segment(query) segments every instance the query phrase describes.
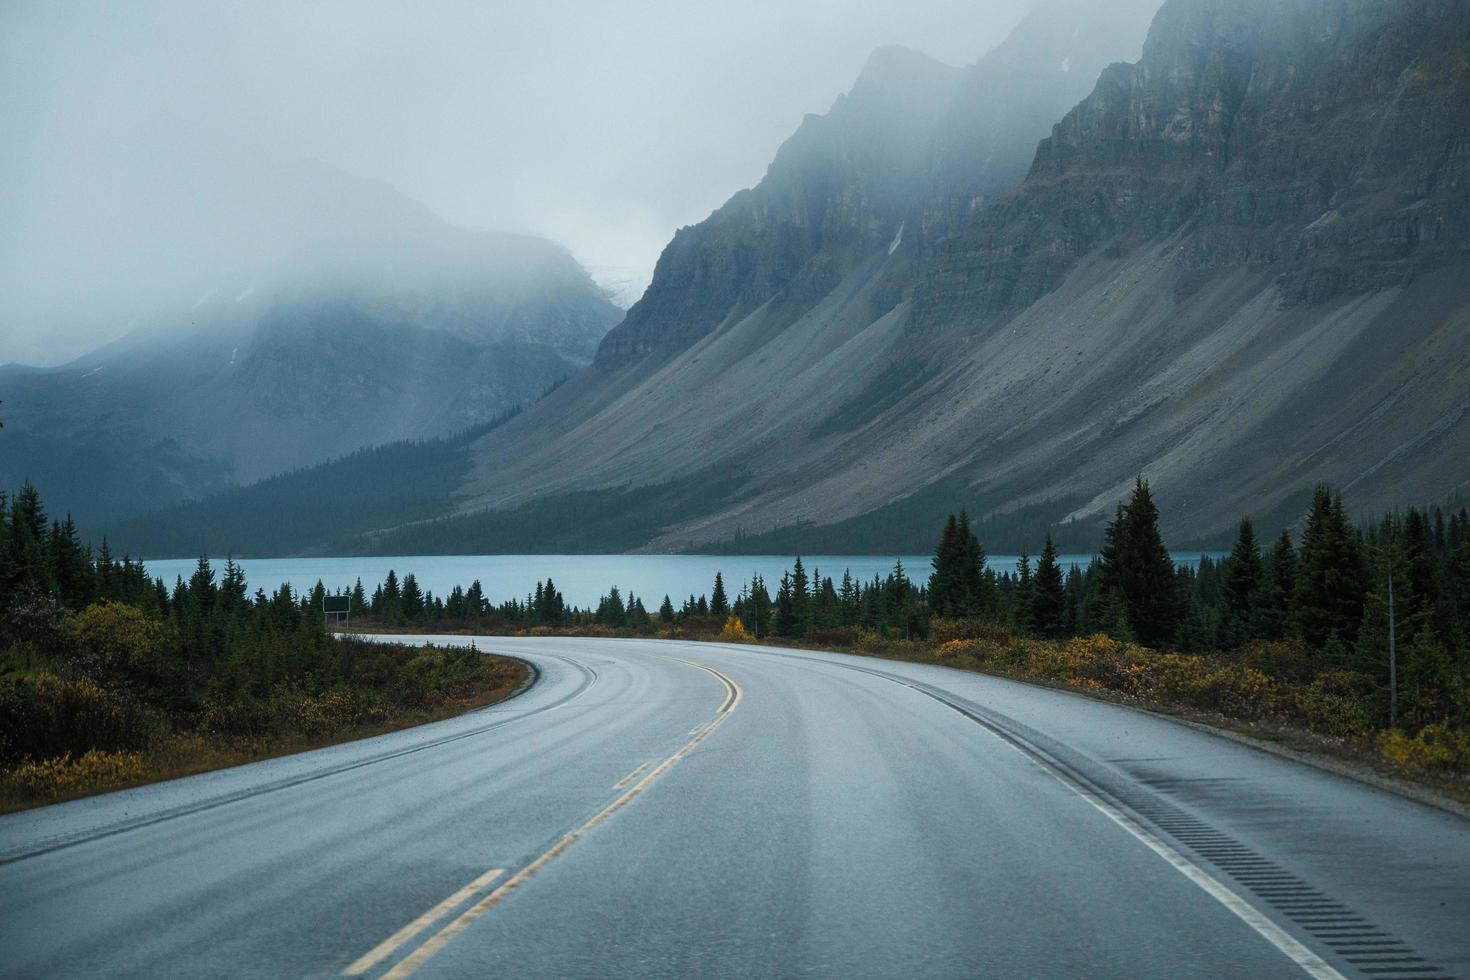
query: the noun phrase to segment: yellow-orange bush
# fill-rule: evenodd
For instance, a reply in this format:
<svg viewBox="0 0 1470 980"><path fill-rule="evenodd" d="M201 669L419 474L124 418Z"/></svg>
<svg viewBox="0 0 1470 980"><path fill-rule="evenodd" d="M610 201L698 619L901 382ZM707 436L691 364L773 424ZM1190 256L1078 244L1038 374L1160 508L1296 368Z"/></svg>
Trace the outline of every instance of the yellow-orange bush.
<svg viewBox="0 0 1470 980"><path fill-rule="evenodd" d="M92 750L74 758L70 753L37 762L25 763L5 775L3 782L18 795L33 799L48 799L99 788L110 788L145 778L146 770L142 755L137 753Z"/></svg>
<svg viewBox="0 0 1470 980"><path fill-rule="evenodd" d="M68 625L68 632L77 655L78 664L85 673L108 682L124 682L145 683L156 675L162 665L163 633L159 622L147 618L135 607L112 601L103 601L90 606L73 616Z"/></svg>
<svg viewBox="0 0 1470 980"><path fill-rule="evenodd" d="M937 618L930 621L929 628L929 636L932 642L941 646L949 642L959 640L972 641L982 648L999 649L1009 645L1013 635L1008 627L1000 623L986 619L947 619Z"/></svg>
<svg viewBox="0 0 1470 980"><path fill-rule="evenodd" d="M93 748L121 751L144 748L160 728L156 718L146 707L87 678L66 678L44 671L0 688L0 744L12 760L54 757L67 752L79 754Z"/></svg>
<svg viewBox="0 0 1470 980"><path fill-rule="evenodd" d="M1379 748L1385 758L1397 764L1432 770L1459 770L1470 769L1470 737L1443 724L1428 725L1412 737L1398 730L1385 731L1379 737Z"/></svg>
<svg viewBox="0 0 1470 980"><path fill-rule="evenodd" d="M723 642L750 642L752 638L745 628L742 621L732 613L727 618L719 635L719 640Z"/></svg>

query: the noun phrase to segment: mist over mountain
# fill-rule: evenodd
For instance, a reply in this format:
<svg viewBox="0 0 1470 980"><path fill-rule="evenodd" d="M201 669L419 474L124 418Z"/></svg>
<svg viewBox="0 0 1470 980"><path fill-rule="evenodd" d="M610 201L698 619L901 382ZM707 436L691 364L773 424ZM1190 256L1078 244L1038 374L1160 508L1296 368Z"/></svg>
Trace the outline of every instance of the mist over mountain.
<svg viewBox="0 0 1470 980"><path fill-rule="evenodd" d="M979 63L958 70L901 47L878 50L830 113L807 118L774 159L764 180L670 242L646 293L600 344L593 365L507 423L454 446L458 489L434 497L443 521L401 525L376 515L370 540L335 539L337 548L491 551L541 535L548 547L699 548L842 550L919 545L945 511L963 505L992 533L1059 527L1080 543L1096 532L1140 472L1154 481L1172 540L1218 540L1244 512L1275 528L1294 522L1313 483L1338 484L1365 510L1463 492L1470 474L1470 297L1463 280L1469 250L1470 10L1449 1L1169 0L1162 8L1047 5Z"/></svg>
<svg viewBox="0 0 1470 980"><path fill-rule="evenodd" d="M1138 472L1154 477L1178 537L1218 534L1243 511L1278 520L1316 480L1347 486L1363 506L1385 506L1412 493L1439 500L1466 480L1465 290L1460 280L1470 236L1465 223L1466 9L1451 3L1226 3L1221 0L1170 0L1154 19L1141 60L1107 68L1078 106L1062 108L1020 185L964 216L942 202L990 195L969 177L924 194L919 174L945 174L947 126L938 127L926 153L909 155L917 131L959 109L960 80L914 56L889 75L887 99L860 100L871 73L820 123L809 120L778 157L767 180L670 244L650 291L599 349L596 368L478 446L481 463L460 507L510 504L558 491L738 472L746 482L703 514L668 527L649 547L671 547L800 525L834 525L935 494L991 517L1038 508L1057 520L1101 521ZM913 210L943 215L937 242L910 235ZM848 120L879 117L896 102L903 120L876 133ZM1018 52L1025 30L1001 48L1009 59L1041 63Z"/></svg>
<svg viewBox="0 0 1470 980"><path fill-rule="evenodd" d="M209 210L222 243L173 277L174 303L160 291L147 298L155 312L138 318L124 337L61 368L36 369L13 365L0 368L7 409L6 452L0 459L0 481L11 487L28 478L45 487L60 507L87 507L101 519L135 513L397 439L420 439L457 432L525 403L589 362L604 332L621 314L564 249L540 238L455 228L386 186L308 163L274 167L250 185L224 185Z"/></svg>

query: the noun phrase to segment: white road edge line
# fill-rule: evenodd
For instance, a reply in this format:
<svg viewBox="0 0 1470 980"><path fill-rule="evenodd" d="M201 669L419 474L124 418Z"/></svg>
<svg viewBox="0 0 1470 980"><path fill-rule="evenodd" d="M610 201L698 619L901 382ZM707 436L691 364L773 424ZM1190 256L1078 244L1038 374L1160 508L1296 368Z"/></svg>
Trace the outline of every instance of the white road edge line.
<svg viewBox="0 0 1470 980"><path fill-rule="evenodd" d="M1263 914L1241 896L1127 815L1047 761L1030 753L985 726L981 726L994 737L1048 773L1161 857L1193 883L1218 901L1290 959L1305 972L1318 980L1348 980L1342 974Z"/></svg>
<svg viewBox="0 0 1470 980"><path fill-rule="evenodd" d="M951 701L901 679L862 667L838 664L843 667L889 680L948 706L974 721L993 737L1055 778L1160 856L1268 941L1309 975L1320 980L1348 980L1345 976L1263 914L1241 896L1082 783L1038 753L998 731L989 723ZM827 662L816 658L793 658Z"/></svg>

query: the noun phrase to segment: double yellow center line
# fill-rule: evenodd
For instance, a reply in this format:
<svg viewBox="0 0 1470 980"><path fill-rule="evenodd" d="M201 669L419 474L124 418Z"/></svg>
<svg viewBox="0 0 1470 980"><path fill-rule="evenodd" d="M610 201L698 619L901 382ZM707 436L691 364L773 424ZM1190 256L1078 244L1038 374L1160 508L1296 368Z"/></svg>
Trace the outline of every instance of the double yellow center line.
<svg viewBox="0 0 1470 980"><path fill-rule="evenodd" d="M697 734L586 822L561 838L554 845L489 893L471 905L381 976L381 980L401 980L412 974L471 924L576 842L628 803L720 726L733 712L743 698L742 689L726 675L705 665L678 658L647 654L702 670L714 676L725 686L727 694L713 721L698 730ZM359 976L373 969L452 910L483 890L505 873L502 869L491 869L403 927L343 970L344 976Z"/></svg>

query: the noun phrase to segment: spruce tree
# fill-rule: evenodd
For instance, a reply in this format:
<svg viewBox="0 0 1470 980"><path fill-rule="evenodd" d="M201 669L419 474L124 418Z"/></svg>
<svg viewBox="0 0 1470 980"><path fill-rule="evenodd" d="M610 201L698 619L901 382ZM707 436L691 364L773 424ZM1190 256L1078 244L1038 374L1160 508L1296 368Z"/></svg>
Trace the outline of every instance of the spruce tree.
<svg viewBox="0 0 1470 980"><path fill-rule="evenodd" d="M1264 567L1263 584L1258 594L1252 631L1253 635L1270 640L1282 640L1291 632L1293 617L1292 609L1297 577L1297 556L1289 531L1284 530L1272 547Z"/></svg>
<svg viewBox="0 0 1470 980"><path fill-rule="evenodd" d="M709 605L710 614L719 616L723 619L729 611L729 603L721 573L717 570L711 595Z"/></svg>
<svg viewBox="0 0 1470 980"><path fill-rule="evenodd" d="M404 618L410 622L417 622L422 619L425 611L425 599L414 574L408 573L403 577L402 584L401 611Z"/></svg>
<svg viewBox="0 0 1470 980"><path fill-rule="evenodd" d="M1175 639L1185 612L1185 597L1180 591L1173 561L1164 545L1158 524L1158 513L1148 483L1139 476L1130 500L1106 530L1101 569L1103 589L1115 596L1128 620L1130 631L1140 643L1151 646L1167 645Z"/></svg>
<svg viewBox="0 0 1470 980"><path fill-rule="evenodd" d="M50 558L58 602L62 607L78 610L86 606L94 596L94 579L92 563L88 550L81 544L73 518L68 514L64 522L53 522L49 542L51 554Z"/></svg>
<svg viewBox="0 0 1470 980"><path fill-rule="evenodd" d="M778 587L775 605L774 631L782 637L795 637L800 635L800 625L794 595L795 590L790 571L784 573Z"/></svg>
<svg viewBox="0 0 1470 980"><path fill-rule="evenodd" d="M1255 618L1257 601L1264 577L1262 562L1253 527L1249 520L1243 520L1239 526L1238 535L1227 564L1223 589L1224 611L1223 627L1229 646L1237 645L1250 636Z"/></svg>
<svg viewBox="0 0 1470 980"><path fill-rule="evenodd" d="M1293 604L1296 627L1305 641L1320 649L1326 648L1330 638L1336 636L1342 645L1350 647L1356 643L1358 629L1363 617L1367 571L1356 529L1348 525L1339 495L1335 498L1326 485L1317 487L1304 532Z"/></svg>
<svg viewBox="0 0 1470 980"><path fill-rule="evenodd" d="M1015 628L1026 633L1033 633L1032 613L1034 602L1035 584L1029 554L1023 549L1018 558L1016 583L1013 600L1013 617Z"/></svg>
<svg viewBox="0 0 1470 980"><path fill-rule="evenodd" d="M225 572L221 581L219 597L219 608L227 615L238 615L244 611L247 605L247 583L244 571L237 563L233 562L232 556L227 556Z"/></svg>
<svg viewBox="0 0 1470 980"><path fill-rule="evenodd" d="M931 563L933 569L929 582L929 599L931 609L935 615L942 617L958 617L967 614L968 597L965 593L963 577L963 554L959 542L958 520L952 512L948 517Z"/></svg>
<svg viewBox="0 0 1470 980"><path fill-rule="evenodd" d="M860 589L854 581L849 568L844 573L841 587L838 593L839 612L838 623L845 627L851 627L857 624L860 611Z"/></svg>
<svg viewBox="0 0 1470 980"><path fill-rule="evenodd" d="M771 617L772 609L772 602L769 592L762 576L756 573L752 578L749 593L749 617L744 624L754 637L764 637L770 635L772 627Z"/></svg>
<svg viewBox="0 0 1470 980"><path fill-rule="evenodd" d="M795 635L805 635L811 628L811 598L810 583L799 554L795 559L794 567L792 571L791 592L792 610L796 631Z"/></svg>
<svg viewBox="0 0 1470 980"><path fill-rule="evenodd" d="M1068 634L1067 617L1067 596L1061 568L1058 562L1057 550L1049 532L1035 572L1030 609L1031 629L1037 636L1054 639L1061 638Z"/></svg>
<svg viewBox="0 0 1470 980"><path fill-rule="evenodd" d="M962 508L957 527L957 537L962 560L960 565L961 589L965 603L964 616L989 616L994 614L996 601L993 571L988 568L988 556L973 531L967 511Z"/></svg>

